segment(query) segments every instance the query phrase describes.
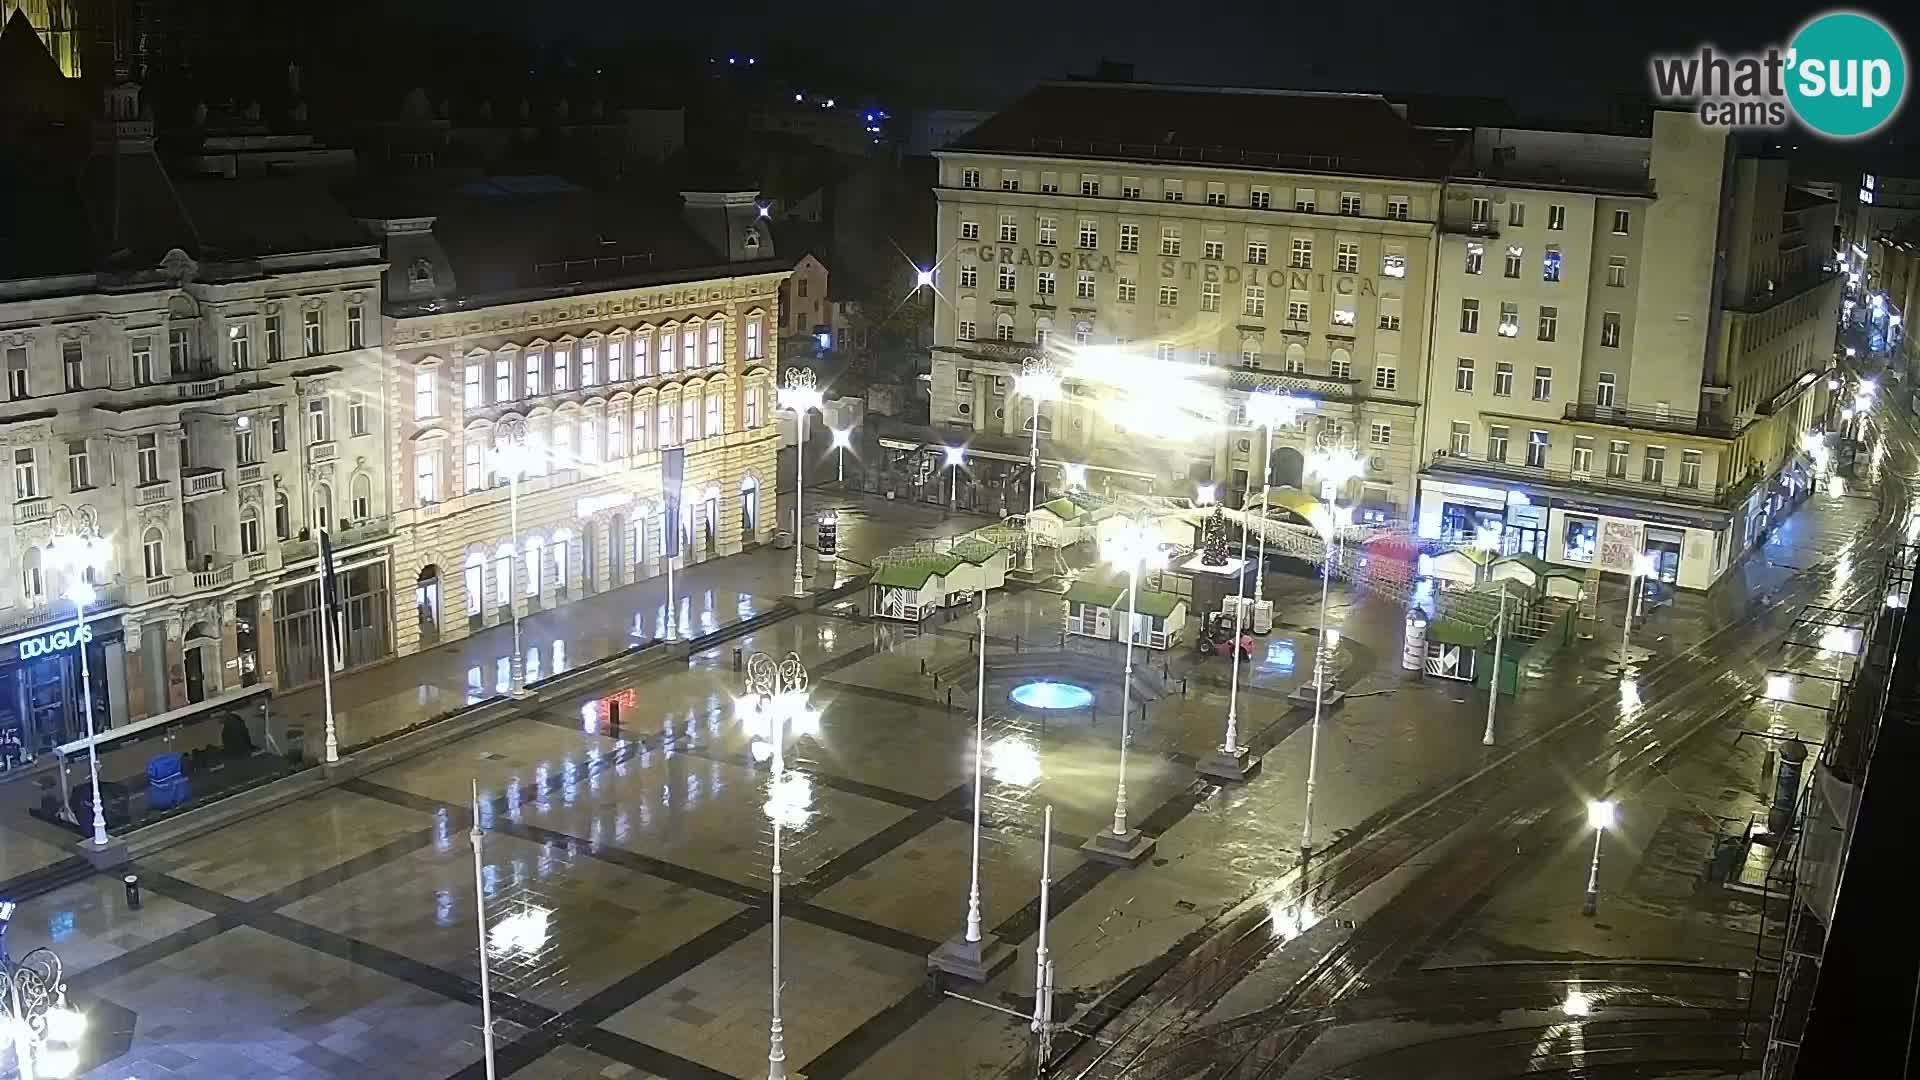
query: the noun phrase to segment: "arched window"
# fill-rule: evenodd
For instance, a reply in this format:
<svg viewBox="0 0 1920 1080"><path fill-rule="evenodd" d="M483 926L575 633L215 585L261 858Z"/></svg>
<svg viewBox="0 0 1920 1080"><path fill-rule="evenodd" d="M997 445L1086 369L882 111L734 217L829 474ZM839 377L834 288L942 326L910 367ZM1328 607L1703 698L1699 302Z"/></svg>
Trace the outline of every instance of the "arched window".
<svg viewBox="0 0 1920 1080"><path fill-rule="evenodd" d="M37 546L28 546L22 558L22 586L24 598L30 603L38 603L45 599L45 583L42 565L41 549Z"/></svg>
<svg viewBox="0 0 1920 1080"><path fill-rule="evenodd" d="M466 607L470 626L477 627L482 624L484 611L485 577L485 559L479 552L472 552L466 559L464 569L464 586L466 594Z"/></svg>
<svg viewBox="0 0 1920 1080"><path fill-rule="evenodd" d="M262 548L261 528L259 514L256 508L250 505L242 511L239 526L239 536L241 549L244 554L251 555L259 554Z"/></svg>
<svg viewBox="0 0 1920 1080"><path fill-rule="evenodd" d="M332 517L332 494L329 484L323 482L314 484L311 512L311 527L317 530L330 528Z"/></svg>
<svg viewBox="0 0 1920 1080"><path fill-rule="evenodd" d="M274 519L276 535L279 540L285 542L291 535L291 521L288 498L285 492L277 490L274 496Z"/></svg>
<svg viewBox="0 0 1920 1080"><path fill-rule="evenodd" d="M143 565L147 580L154 580L166 577L163 534L158 527L150 527L144 533L142 543Z"/></svg>
<svg viewBox="0 0 1920 1080"><path fill-rule="evenodd" d="M371 507L371 483L369 475L363 472L355 475L351 480L350 495L351 501L350 510L351 518L356 522L368 520L372 516ZM438 491L432 491L421 497L422 501L433 501ZM430 454L431 450L422 452ZM417 476L416 481L421 478Z"/></svg>
<svg viewBox="0 0 1920 1080"><path fill-rule="evenodd" d="M496 550L495 561L495 570L496 606L502 608L510 608L514 601L513 593L514 585L513 548L507 544L503 544Z"/></svg>
<svg viewBox="0 0 1920 1080"><path fill-rule="evenodd" d="M740 505L742 542L752 542L757 532L758 506L758 479L751 475L744 475L740 481Z"/></svg>
<svg viewBox="0 0 1920 1080"><path fill-rule="evenodd" d="M416 579L415 596L418 629L423 640L430 642L438 639L440 612L440 589L437 565L430 564L422 568Z"/></svg>

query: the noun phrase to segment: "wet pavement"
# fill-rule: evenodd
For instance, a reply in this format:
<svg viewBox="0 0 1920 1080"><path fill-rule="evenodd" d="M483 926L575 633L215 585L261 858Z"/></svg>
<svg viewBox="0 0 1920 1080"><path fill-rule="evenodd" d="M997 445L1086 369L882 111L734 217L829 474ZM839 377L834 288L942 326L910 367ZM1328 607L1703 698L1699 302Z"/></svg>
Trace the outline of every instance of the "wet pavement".
<svg viewBox="0 0 1920 1080"><path fill-rule="evenodd" d="M1108 1049L1098 1075L1192 1076L1195 1062L1263 1059L1253 1077L1297 1062L1306 1075L1392 1075L1410 1023L1430 1032L1440 1002L1526 1019L1587 974L1547 968L1638 949L1677 965L1689 946L1687 1000L1730 1000L1715 942L1671 882L1700 821L1733 805L1701 794L1732 774L1674 765L1740 723L1765 641L1785 626L1787 600L1759 612L1756 594L1811 586L1804 571L1865 534L1875 503L1854 499L1803 509L1740 581L1653 613L1635 636L1639 707L1622 708L1613 674L1618 625L1602 621L1501 705L1498 746L1481 746L1484 700L1473 688L1427 682L1399 671L1400 607L1335 589L1333 617L1346 636L1334 661L1353 696L1322 725L1314 814L1318 854L1303 875L1299 860L1310 725L1285 699L1313 665L1315 581L1273 577L1280 623L1242 675L1240 731L1265 762L1251 782L1228 789L1195 780L1193 764L1221 739L1228 664L1141 656L1138 668L1162 672L1133 725L1127 772L1131 820L1160 840L1153 860L1130 870L1083 860L1078 845L1112 818L1118 735L1116 649L1061 644L1059 598L1031 589L995 593L989 612L988 683L1056 663L1095 686L1094 713L992 729L1035 746L1044 776L1033 783L990 782L981 866L986 928L1022 953L988 985L930 993L924 955L963 926L969 846L972 617L916 631L831 612L795 614L675 666L527 702L509 722L141 859L145 904L129 911L114 879L90 877L26 902L7 937L15 955L47 942L66 957L75 996L94 1018L93 1077L481 1076L470 789L478 783L500 1075L700 1078L765 1075L771 928L765 781L734 710L733 648L798 653L809 667L821 729L790 755L813 780L811 821L783 836L785 1023L789 1067L813 1079L1017 1076L1031 1052L1025 1022L995 1010L1031 1008L1042 805L1055 807L1050 938L1064 1018ZM402 723L396 710L443 711L504 648L479 641L343 679L342 700L361 723ZM1615 791L1626 823L1603 880L1608 927L1534 914L1564 901L1570 811L1598 791ZM691 613L712 610L717 621L779 600L791 551L710 562L685 574ZM569 665L626 645L620 631L648 617L648 583L558 611ZM1237 978L1204 994L1167 993L1229 924L1253 911ZM889 535L978 523L899 505L871 507L872 551ZM1622 1011L1666 992L1666 973L1609 972L1606 992ZM1469 1029L1488 1055L1515 1054L1516 1037ZM1530 962L1520 982L1480 973L1521 956ZM1657 1013L1605 1015L1604 1024L1667 1024ZM1593 1040L1630 1041L1641 1028L1594 1028ZM1364 996L1352 1032L1328 1020ZM604 703L624 702L618 729Z"/></svg>

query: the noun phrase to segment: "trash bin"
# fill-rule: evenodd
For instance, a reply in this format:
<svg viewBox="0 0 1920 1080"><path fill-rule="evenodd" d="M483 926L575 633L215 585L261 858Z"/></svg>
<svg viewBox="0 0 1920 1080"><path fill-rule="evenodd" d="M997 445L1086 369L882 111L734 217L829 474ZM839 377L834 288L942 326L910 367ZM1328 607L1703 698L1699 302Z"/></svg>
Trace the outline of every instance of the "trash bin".
<svg viewBox="0 0 1920 1080"><path fill-rule="evenodd" d="M304 728L300 726L290 726L286 729L284 755L289 763L296 766L303 764L306 758L304 743Z"/></svg>

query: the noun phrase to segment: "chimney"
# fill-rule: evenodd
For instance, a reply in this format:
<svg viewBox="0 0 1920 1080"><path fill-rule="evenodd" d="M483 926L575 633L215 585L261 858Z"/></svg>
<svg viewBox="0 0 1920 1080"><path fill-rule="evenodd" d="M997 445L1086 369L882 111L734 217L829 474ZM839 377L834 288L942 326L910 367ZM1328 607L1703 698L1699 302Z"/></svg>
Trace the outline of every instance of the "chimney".
<svg viewBox="0 0 1920 1080"><path fill-rule="evenodd" d="M744 262L772 258L775 254L768 218L762 209L758 190L734 190L730 191L682 191L683 212L688 223L700 238L716 251L723 253L728 262Z"/></svg>

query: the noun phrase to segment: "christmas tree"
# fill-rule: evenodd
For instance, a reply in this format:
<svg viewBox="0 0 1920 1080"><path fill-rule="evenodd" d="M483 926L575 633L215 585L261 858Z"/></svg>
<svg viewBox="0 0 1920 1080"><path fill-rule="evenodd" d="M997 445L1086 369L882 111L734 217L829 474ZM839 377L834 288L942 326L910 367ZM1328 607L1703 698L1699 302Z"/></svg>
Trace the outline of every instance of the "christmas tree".
<svg viewBox="0 0 1920 1080"><path fill-rule="evenodd" d="M1215 512L1204 522L1202 544L1202 565L1212 567L1226 566L1229 560L1227 545L1227 526L1222 509L1216 507Z"/></svg>

